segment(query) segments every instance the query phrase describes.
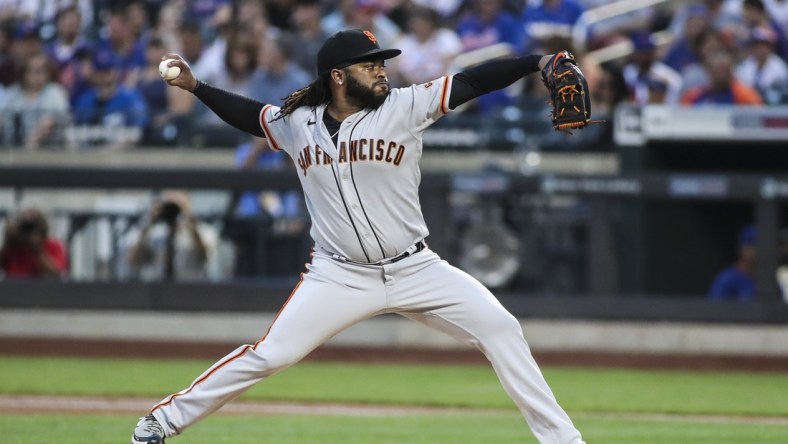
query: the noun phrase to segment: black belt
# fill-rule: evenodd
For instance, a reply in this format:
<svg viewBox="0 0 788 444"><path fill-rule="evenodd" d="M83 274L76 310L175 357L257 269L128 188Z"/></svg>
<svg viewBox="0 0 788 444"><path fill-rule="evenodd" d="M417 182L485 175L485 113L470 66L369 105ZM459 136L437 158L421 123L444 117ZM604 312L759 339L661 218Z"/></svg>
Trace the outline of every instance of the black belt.
<svg viewBox="0 0 788 444"><path fill-rule="evenodd" d="M426 248L426 243L422 240L413 245L416 248L410 248L405 251L399 255L389 260L388 263L394 263L399 261L409 256L419 252ZM380 261L385 263L384 261Z"/></svg>
<svg viewBox="0 0 788 444"><path fill-rule="evenodd" d="M403 252L393 258L387 259L383 259L377 262L371 263L356 262L342 256L328 252L333 259L343 262L361 265L385 265L397 262L423 250L428 247L425 241L421 240L411 246Z"/></svg>

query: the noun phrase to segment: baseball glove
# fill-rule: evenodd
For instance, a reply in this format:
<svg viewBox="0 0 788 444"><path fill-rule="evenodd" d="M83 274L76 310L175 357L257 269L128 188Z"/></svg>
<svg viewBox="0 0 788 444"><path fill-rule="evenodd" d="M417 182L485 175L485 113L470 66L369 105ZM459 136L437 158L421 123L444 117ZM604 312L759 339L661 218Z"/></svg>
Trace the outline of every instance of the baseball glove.
<svg viewBox="0 0 788 444"><path fill-rule="evenodd" d="M553 126L555 130L563 131L571 134L570 129L581 129L592 123L599 123L590 119L591 108L590 97L586 80L572 54L567 51L561 51L553 56L547 64L542 68L541 73L542 80L549 92L552 108L551 117Z"/></svg>

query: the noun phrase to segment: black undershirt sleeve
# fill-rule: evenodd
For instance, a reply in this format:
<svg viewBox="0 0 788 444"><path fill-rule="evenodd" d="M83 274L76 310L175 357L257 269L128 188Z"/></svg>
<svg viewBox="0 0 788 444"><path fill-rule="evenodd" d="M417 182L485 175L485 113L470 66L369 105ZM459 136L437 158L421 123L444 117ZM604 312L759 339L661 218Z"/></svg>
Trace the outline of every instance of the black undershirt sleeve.
<svg viewBox="0 0 788 444"><path fill-rule="evenodd" d="M526 75L539 71L538 65L543 55L528 55L514 58L497 59L479 64L463 71L453 76L449 105L450 110L458 106L484 94L507 87Z"/></svg>
<svg viewBox="0 0 788 444"><path fill-rule="evenodd" d="M225 122L238 129L258 137L266 137L263 131L259 121L260 112L266 104L249 98L214 87L202 81L198 81L197 87L191 92Z"/></svg>
<svg viewBox="0 0 788 444"><path fill-rule="evenodd" d="M515 58L499 59L477 65L453 76L452 87L449 103L449 108L453 109L466 102L487 93L507 87L524 76L539 71L538 64L542 56L538 55L530 55ZM265 136L258 119L264 103L235 94L210 85L198 80L198 84L192 93L224 121L237 129L259 137Z"/></svg>

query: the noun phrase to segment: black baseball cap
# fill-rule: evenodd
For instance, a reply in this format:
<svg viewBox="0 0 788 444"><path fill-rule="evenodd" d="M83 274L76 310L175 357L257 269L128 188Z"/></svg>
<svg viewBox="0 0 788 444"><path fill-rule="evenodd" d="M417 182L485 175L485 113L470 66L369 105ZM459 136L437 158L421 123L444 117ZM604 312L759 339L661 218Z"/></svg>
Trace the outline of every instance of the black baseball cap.
<svg viewBox="0 0 788 444"><path fill-rule="evenodd" d="M374 35L369 31L358 29L351 29L338 32L325 41L319 51L317 57L317 66L318 76L331 70L345 67L368 59L390 59L402 53L400 49L381 49Z"/></svg>

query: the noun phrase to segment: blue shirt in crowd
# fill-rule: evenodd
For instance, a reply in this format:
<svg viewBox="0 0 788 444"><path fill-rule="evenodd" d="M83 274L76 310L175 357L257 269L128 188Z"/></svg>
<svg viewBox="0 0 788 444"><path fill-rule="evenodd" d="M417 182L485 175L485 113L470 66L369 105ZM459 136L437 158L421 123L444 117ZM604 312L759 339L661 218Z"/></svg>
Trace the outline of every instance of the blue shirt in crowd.
<svg viewBox="0 0 788 444"><path fill-rule="evenodd" d="M519 54L522 50L523 38L524 33L521 21L513 14L503 11L495 19L490 22L484 22L475 16L468 16L458 23L456 30L462 42L464 50L468 51L485 47L498 43L508 43L514 48L514 52Z"/></svg>
<svg viewBox="0 0 788 444"><path fill-rule="evenodd" d="M536 49L534 42L538 41L547 35L554 34L558 34L564 37L570 37L573 27L585 10L581 4L573 0L565 0L554 5L548 5L544 2L538 5L526 7L522 16L525 33L525 40L528 52Z"/></svg>
<svg viewBox="0 0 788 444"><path fill-rule="evenodd" d="M253 191L244 191L240 196L236 208L236 215L240 217L250 217L261 216L266 212L262 207L259 198L261 192ZM300 192L296 191L287 191L279 194L282 203L281 214L271 214L275 217L293 217L299 215L300 201ZM256 161L255 168L259 170L272 170L284 168L286 159L284 152L278 152L270 150L266 150ZM235 158L235 164L239 167L243 165L250 154L252 148L252 143L246 143L241 145L236 149Z"/></svg>
<svg viewBox="0 0 788 444"><path fill-rule="evenodd" d="M137 127L144 127L148 119L147 107L143 98L136 90L120 86L117 90L115 95L106 100L100 100L95 89L88 90L78 98L73 110L75 123L79 125L95 125Z"/></svg>
<svg viewBox="0 0 788 444"><path fill-rule="evenodd" d="M753 300L755 296L755 288L753 280L751 276L737 266L731 266L721 271L717 276L712 284L709 293L709 299L714 300L746 301Z"/></svg>

